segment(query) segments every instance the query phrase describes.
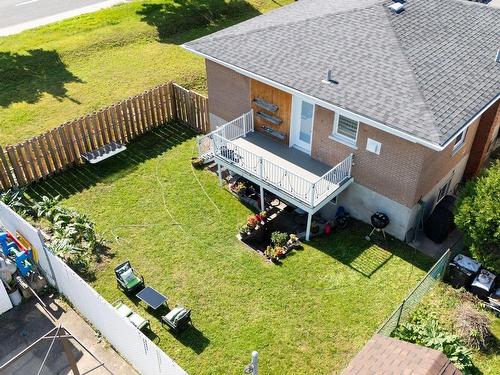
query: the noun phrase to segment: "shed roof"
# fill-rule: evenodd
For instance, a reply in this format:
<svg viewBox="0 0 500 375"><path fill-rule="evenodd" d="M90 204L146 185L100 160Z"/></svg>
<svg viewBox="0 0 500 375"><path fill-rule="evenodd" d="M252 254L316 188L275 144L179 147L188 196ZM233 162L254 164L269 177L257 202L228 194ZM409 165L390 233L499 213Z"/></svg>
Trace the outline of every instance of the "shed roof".
<svg viewBox="0 0 500 375"><path fill-rule="evenodd" d="M443 375L462 375L461 371L457 369L443 353L439 351L399 340L378 335L375 335L362 349L355 357L340 375L372 375L381 374L385 375L389 374L430 375L442 374Z"/></svg>
<svg viewBox="0 0 500 375"><path fill-rule="evenodd" d="M394 14L387 8L393 2L385 0L302 0L185 44L188 49L245 70L326 102L373 120L441 147L450 140L482 110L498 98L500 91L500 64L494 61L500 42L500 10L483 4L458 0L406 0L403 13ZM330 68L338 84L326 84L323 79Z"/></svg>

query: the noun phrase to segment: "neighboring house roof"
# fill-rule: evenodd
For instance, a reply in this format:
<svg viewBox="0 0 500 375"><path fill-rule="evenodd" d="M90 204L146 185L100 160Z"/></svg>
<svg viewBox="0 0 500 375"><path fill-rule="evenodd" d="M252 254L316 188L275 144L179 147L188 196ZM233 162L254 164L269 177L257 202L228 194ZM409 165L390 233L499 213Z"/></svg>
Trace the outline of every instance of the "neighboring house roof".
<svg viewBox="0 0 500 375"><path fill-rule="evenodd" d="M185 44L187 49L252 73L416 137L434 145L442 146L451 139L481 111L499 96L500 90L500 64L494 61L500 42L500 10L482 4L458 0L406 0L403 13L393 15L387 7L392 1L370 0L302 0L234 26ZM333 69L333 77L339 84L323 83L328 69Z"/></svg>
<svg viewBox="0 0 500 375"><path fill-rule="evenodd" d="M362 349L355 357L341 375L407 374L432 375L440 374L445 375L462 375L462 372L456 368L442 352L399 340L378 335L375 335Z"/></svg>

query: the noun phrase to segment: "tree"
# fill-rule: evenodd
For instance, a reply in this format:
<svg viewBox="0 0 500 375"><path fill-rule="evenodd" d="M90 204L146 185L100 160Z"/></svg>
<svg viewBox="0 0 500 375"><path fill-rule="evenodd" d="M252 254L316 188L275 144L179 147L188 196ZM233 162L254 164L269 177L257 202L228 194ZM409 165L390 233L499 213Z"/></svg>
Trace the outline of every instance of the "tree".
<svg viewBox="0 0 500 375"><path fill-rule="evenodd" d="M455 222L464 235L466 243L469 247L472 255L486 267L491 268L495 273L500 273L500 160L497 160L491 167L487 169L477 178L467 183L458 198L457 205L457 211L455 217Z"/></svg>

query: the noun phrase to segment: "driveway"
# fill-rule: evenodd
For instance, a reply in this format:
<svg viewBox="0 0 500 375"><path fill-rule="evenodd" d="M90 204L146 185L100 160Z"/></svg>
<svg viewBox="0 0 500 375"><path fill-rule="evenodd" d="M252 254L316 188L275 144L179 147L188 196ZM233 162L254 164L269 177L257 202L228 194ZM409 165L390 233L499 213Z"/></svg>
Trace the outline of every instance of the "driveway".
<svg viewBox="0 0 500 375"><path fill-rule="evenodd" d="M74 335L78 340L70 339L69 346L81 374L96 375L137 375L136 371L104 341L100 339L89 325L73 310L60 300L48 297L44 299L50 314L44 309L40 303L33 299L5 313L0 316L0 366L54 328L62 326ZM4 371L0 371L1 375L18 375L37 374L50 348L50 352L47 357L42 371L42 375L65 375L71 373L70 366L61 341L56 339L51 348L51 339L46 339L38 342L32 349L9 366ZM100 365L99 361L105 365Z"/></svg>
<svg viewBox="0 0 500 375"><path fill-rule="evenodd" d="M22 31L86 13L92 12L121 3L126 2L126 0L27 0L0 0L0 36L15 34Z"/></svg>

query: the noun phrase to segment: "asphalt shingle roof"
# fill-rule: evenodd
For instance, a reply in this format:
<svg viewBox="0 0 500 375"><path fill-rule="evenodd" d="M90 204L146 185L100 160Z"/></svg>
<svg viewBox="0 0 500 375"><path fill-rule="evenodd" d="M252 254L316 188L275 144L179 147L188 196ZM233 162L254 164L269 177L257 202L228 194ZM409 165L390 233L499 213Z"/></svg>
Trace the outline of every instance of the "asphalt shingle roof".
<svg viewBox="0 0 500 375"><path fill-rule="evenodd" d="M280 83L304 93L385 124L391 127L441 146L450 139L484 107L500 93L500 64L494 61L500 42L500 10L477 3L455 0L407 0L403 13L393 14L387 8L392 2L377 0L302 0L292 4L186 44L188 48ZM333 69L333 75L338 84L325 84L323 80L328 69Z"/></svg>

